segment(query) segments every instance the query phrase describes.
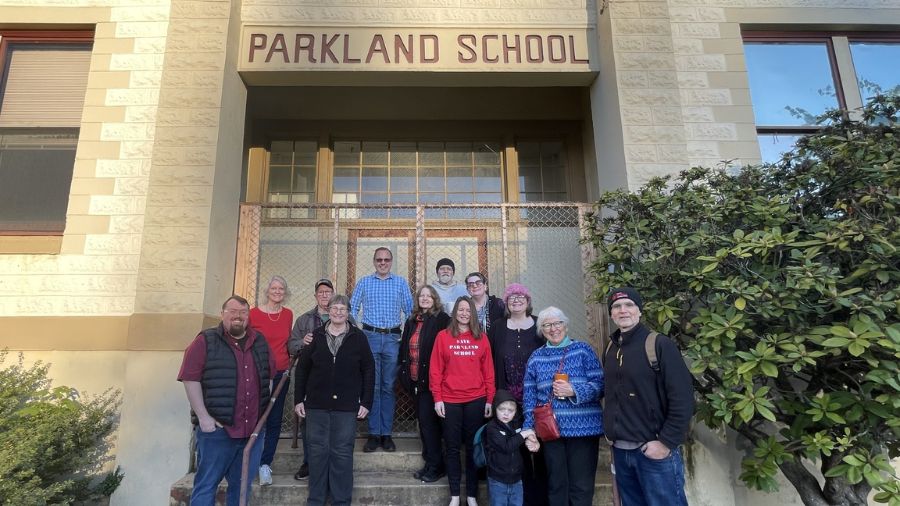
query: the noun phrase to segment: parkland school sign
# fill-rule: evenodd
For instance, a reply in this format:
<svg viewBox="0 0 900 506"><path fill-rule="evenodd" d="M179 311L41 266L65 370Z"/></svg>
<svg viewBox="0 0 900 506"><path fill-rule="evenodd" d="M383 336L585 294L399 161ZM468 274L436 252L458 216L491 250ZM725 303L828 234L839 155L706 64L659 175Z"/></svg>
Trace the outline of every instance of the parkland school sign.
<svg viewBox="0 0 900 506"><path fill-rule="evenodd" d="M592 29L447 29L298 27L244 26L242 35L240 70L312 71L321 70L338 71L361 70L386 71L396 70L407 71L532 71L587 72L592 70L592 41L596 38Z"/></svg>

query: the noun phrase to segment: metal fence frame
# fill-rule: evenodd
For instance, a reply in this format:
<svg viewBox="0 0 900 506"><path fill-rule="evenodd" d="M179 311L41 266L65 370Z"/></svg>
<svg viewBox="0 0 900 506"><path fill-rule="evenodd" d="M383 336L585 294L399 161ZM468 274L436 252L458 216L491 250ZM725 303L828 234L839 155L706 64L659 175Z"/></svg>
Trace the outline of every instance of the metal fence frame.
<svg viewBox="0 0 900 506"><path fill-rule="evenodd" d="M286 227L317 228L320 232L330 226L330 277L339 287L340 274L346 270L339 268L342 227L359 226L391 230L393 224L397 229L409 231L414 228L412 261L414 265L410 281L414 289L426 283L428 267L425 263L425 243L429 222L438 221L466 225L465 219L431 219L426 217L427 212L443 211L485 213L497 211L500 218L477 218L499 229L502 280L494 280L493 286L505 286L510 283L510 242L509 232L512 227L528 227L531 221L546 229L555 227L553 221L541 221L531 217L540 212L570 216L564 222L560 221L559 226L569 228L577 226L582 276L581 290L587 334L584 338L599 352L605 344L609 334L608 314L601 305L587 302L593 293L594 285L592 278L586 274L595 259L594 248L584 242L586 221L584 216L595 209L590 203L548 203L522 204L324 204L242 203L240 209L234 292L253 302L257 299L259 281L261 234L265 227ZM351 216L374 211L395 214L405 214L406 218L376 220ZM291 409L285 409L284 418L287 423L293 418ZM297 315L305 311L304 307L296 307ZM407 216L414 212L414 221ZM408 436L412 431L401 431ZM281 217L270 217L280 213Z"/></svg>

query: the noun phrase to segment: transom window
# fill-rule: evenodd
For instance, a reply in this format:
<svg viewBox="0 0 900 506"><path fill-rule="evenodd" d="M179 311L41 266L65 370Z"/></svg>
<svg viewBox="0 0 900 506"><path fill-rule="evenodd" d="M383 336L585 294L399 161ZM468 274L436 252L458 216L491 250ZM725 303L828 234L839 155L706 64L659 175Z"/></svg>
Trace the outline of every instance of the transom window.
<svg viewBox="0 0 900 506"><path fill-rule="evenodd" d="M519 140L513 145L495 141L428 141L336 140L327 145L315 140L272 140L267 151L251 150L251 173L256 166L267 175L263 185L247 190L268 202L291 204L326 202L341 204L364 204L364 209L347 209L341 215L350 218L415 218L415 208L388 209L387 205L406 204L476 204L465 208L434 208L425 210L428 218L499 218L498 209L477 206L507 202L551 202L571 200L569 185L571 177L566 142L559 140ZM286 207L267 209L269 219L310 218L316 215L308 207ZM513 171L504 153L513 150L517 170ZM512 179L511 174L518 174L518 181Z"/></svg>
<svg viewBox="0 0 900 506"><path fill-rule="evenodd" d="M306 203L315 202L318 153L317 141L273 141L271 145L267 194L267 201L279 203ZM270 217L275 218L299 218L308 217L307 210L293 209L289 217L288 209L269 209Z"/></svg>
<svg viewBox="0 0 900 506"><path fill-rule="evenodd" d="M558 141L546 142L520 141L517 145L517 150L519 170L519 183L520 201L526 202L569 201L569 194L567 189L566 174L567 162L564 143Z"/></svg>
<svg viewBox="0 0 900 506"><path fill-rule="evenodd" d="M502 203L502 151L499 143L486 142L337 141L334 144L334 162L332 202L376 204L400 203ZM414 210L398 210L391 213L391 217L414 217ZM388 216L386 211L366 211L362 217ZM453 210L445 217L454 217L458 214L473 215L471 211L464 213Z"/></svg>

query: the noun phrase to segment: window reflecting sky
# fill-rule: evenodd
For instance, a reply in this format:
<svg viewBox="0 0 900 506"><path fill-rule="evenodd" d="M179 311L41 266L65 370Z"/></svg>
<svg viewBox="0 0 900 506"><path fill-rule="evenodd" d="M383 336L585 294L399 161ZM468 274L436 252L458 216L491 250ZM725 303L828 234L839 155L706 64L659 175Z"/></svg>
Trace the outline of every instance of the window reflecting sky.
<svg viewBox="0 0 900 506"><path fill-rule="evenodd" d="M751 43L745 43L745 55L751 95L757 126L804 125L813 124L811 118L839 105L834 92L834 83L825 42L807 43ZM812 116L805 116L792 113L788 108L801 109Z"/></svg>
<svg viewBox="0 0 900 506"><path fill-rule="evenodd" d="M859 83L860 91L864 103L878 92L885 93L900 93L900 43L874 42L851 42L850 45L853 62Z"/></svg>

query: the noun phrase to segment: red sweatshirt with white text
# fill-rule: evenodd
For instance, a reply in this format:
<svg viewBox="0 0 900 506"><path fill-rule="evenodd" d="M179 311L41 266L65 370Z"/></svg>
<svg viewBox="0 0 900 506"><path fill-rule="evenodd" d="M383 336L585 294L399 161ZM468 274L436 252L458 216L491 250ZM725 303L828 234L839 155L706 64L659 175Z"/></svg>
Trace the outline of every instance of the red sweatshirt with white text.
<svg viewBox="0 0 900 506"><path fill-rule="evenodd" d="M486 403L492 403L495 391L493 361L489 342L485 333L480 339L475 339L469 330L455 337L447 329L437 333L431 357L429 383L435 402L464 403L486 396Z"/></svg>

